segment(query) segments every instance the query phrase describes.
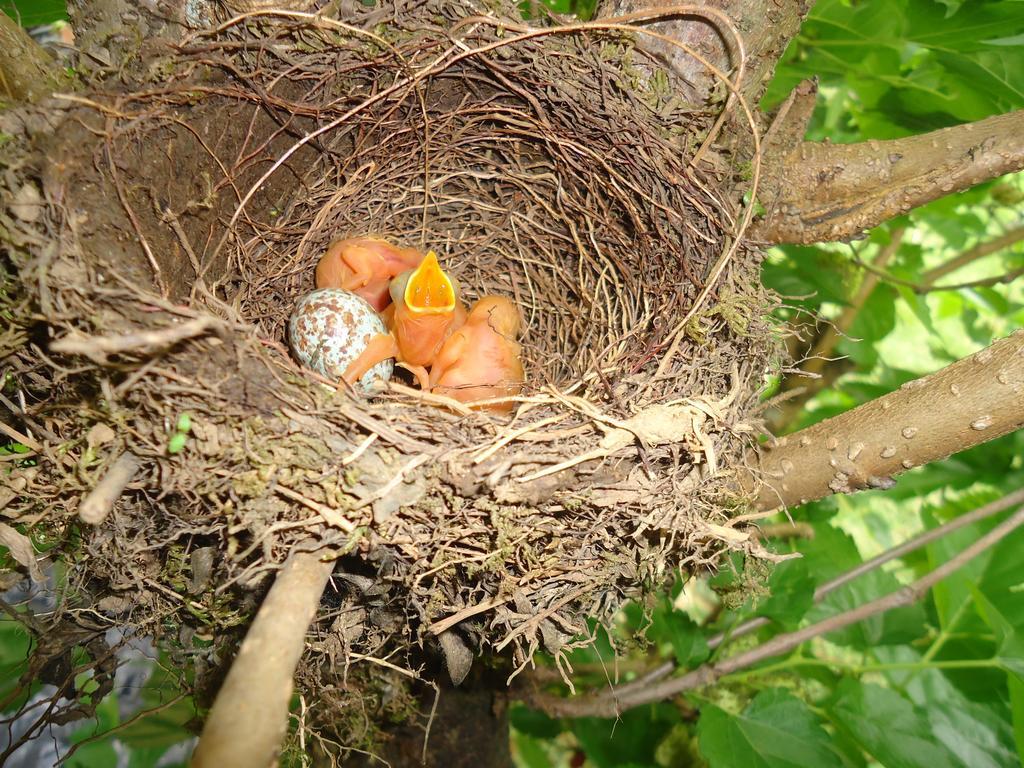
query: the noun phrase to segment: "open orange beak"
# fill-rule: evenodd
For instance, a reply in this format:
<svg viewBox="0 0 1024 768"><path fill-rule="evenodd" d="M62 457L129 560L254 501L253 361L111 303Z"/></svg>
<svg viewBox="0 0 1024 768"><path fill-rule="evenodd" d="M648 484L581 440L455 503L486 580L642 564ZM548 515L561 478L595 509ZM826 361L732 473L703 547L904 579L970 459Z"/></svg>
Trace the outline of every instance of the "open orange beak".
<svg viewBox="0 0 1024 768"><path fill-rule="evenodd" d="M404 303L411 312L419 314L440 314L454 311L456 304L456 290L451 280L441 268L434 252L430 251L419 266L412 271L404 290Z"/></svg>

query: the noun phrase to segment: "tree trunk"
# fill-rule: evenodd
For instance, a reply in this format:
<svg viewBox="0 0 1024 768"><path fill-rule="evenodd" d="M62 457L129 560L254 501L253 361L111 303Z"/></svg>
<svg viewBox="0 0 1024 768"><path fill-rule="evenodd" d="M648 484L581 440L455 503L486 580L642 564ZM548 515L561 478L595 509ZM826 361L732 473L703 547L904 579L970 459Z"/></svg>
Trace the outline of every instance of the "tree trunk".
<svg viewBox="0 0 1024 768"><path fill-rule="evenodd" d="M651 29L691 48L724 72L736 69L740 62L731 40L734 34L742 36L745 73L741 90L751 109L755 108L789 42L797 33L801 23L813 5L813 0L777 2L773 0L722 0L684 5L667 0L609 0L600 4L597 15L602 18L649 10L666 12L671 19L649 24ZM663 41L639 36L641 46L662 58L690 85L683 95L694 104L705 104L719 85L706 66L691 55ZM702 9L719 12L726 18L701 16Z"/></svg>
<svg viewBox="0 0 1024 768"><path fill-rule="evenodd" d="M0 102L35 102L58 90L67 79L53 58L40 46L13 19L0 11Z"/></svg>

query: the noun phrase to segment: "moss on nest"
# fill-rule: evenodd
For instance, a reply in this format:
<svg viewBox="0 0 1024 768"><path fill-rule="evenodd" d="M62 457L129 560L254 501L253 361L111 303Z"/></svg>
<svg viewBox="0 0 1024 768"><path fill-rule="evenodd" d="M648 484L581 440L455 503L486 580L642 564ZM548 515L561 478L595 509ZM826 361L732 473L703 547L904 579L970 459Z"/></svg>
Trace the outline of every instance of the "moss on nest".
<svg viewBox="0 0 1024 768"><path fill-rule="evenodd" d="M4 184L37 184L47 205L35 220L5 214L10 259L21 277L8 365L33 407L13 415L27 428L47 424L39 470L10 509L70 531L79 498L120 454L133 454L141 467L103 526L89 533L72 566L96 598L132 593L131 623L141 631L159 633L169 615L218 639L208 650L190 650L216 670L235 637L226 633L291 549L334 548L339 563L299 679L308 690L334 690L354 657L384 657L413 669L442 632L476 652L508 654L520 670L539 647L557 655L585 638L585 618L608 619L624 601L684 570L711 567L727 549L756 552L756 542L730 524L730 468L743 459L763 373L775 350L754 249L728 247L739 207L731 174L691 161L718 114L679 103L669 80L621 31L603 29L518 35L513 19L470 17L467 5L433 2L396 19L371 8L349 24L266 12L242 18L182 45L165 82L90 93L91 107L67 107L53 137L19 124L20 147L50 155L48 165L18 164ZM297 367L285 352L284 326L294 301L312 286L313 266L331 239L370 232L437 250L470 299L489 292L512 296L524 310L527 386L510 421L475 413L398 385L370 399L334 390ZM197 549L216 552L198 599L184 579ZM113 429L89 466L80 463L85 437L96 423ZM193 421L183 450L169 455L166 444L182 412ZM727 250L729 261L702 306L693 306Z"/></svg>

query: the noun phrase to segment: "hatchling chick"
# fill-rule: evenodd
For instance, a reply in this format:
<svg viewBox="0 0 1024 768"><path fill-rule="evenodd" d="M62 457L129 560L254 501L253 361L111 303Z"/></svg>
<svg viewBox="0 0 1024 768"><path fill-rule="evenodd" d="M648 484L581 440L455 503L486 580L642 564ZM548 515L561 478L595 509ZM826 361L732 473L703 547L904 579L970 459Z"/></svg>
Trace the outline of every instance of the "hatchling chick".
<svg viewBox="0 0 1024 768"><path fill-rule="evenodd" d="M381 312L391 303L389 285L394 277L420 265L424 258L423 253L411 248L399 248L380 238L367 236L346 239L333 242L316 266L315 280L317 288L339 288L353 292L367 300L376 311Z"/></svg>
<svg viewBox="0 0 1024 768"><path fill-rule="evenodd" d="M498 296L484 296L473 305L462 327L453 332L436 356L430 371L431 391L451 397L464 403L471 403L494 398L515 396L521 392L525 377L520 357L522 348L516 339L522 323L519 310L509 298ZM481 406L497 412L510 412L514 403L510 400Z"/></svg>

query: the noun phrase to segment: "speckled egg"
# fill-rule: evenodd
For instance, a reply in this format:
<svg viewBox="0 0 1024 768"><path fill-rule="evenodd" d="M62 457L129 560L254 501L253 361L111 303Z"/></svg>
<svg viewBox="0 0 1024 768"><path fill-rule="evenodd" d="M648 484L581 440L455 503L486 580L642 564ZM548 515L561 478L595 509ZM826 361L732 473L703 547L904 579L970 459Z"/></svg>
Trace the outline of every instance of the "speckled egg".
<svg viewBox="0 0 1024 768"><path fill-rule="evenodd" d="M362 353L373 336L387 332L384 322L367 301L352 292L335 288L326 288L311 292L299 299L289 321L288 332L290 345L294 355L301 364L329 379L340 380L348 365ZM389 359L377 364L360 379L358 387L368 392L377 378L389 379L393 372L393 361Z"/></svg>

